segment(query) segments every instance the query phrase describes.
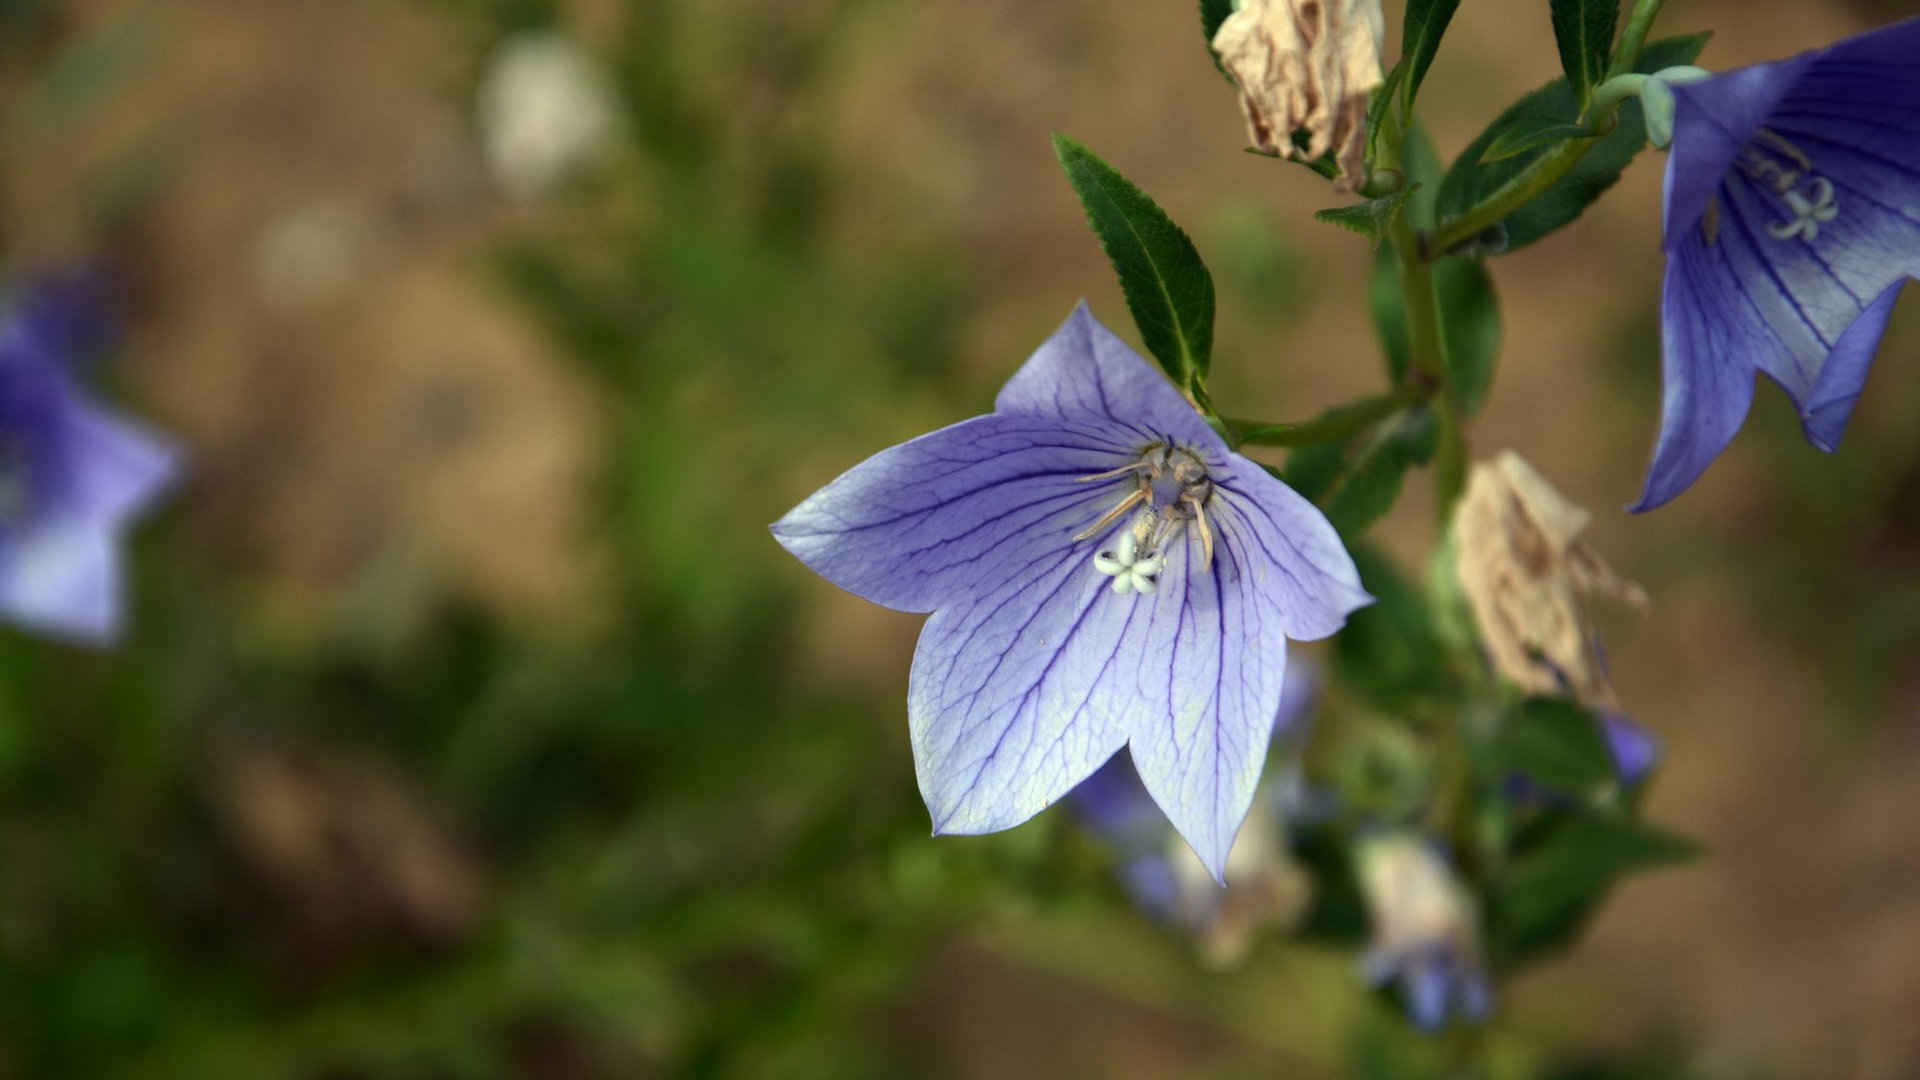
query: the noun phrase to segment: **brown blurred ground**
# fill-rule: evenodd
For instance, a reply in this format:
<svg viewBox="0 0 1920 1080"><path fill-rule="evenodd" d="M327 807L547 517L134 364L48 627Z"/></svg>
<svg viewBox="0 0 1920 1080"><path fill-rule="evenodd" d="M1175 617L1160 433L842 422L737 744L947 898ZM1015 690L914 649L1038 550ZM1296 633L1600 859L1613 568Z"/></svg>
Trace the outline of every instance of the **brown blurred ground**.
<svg viewBox="0 0 1920 1080"><path fill-rule="evenodd" d="M134 384L156 417L185 435L197 455L194 520L216 552L262 582L261 622L301 638L326 637L369 594L403 623L408 605L381 586L400 577L471 597L539 626L592 627L596 552L580 530L578 498L597 450L598 416L550 344L474 271L485 244L544 222L489 195L469 145L469 46L429 4L215 0L149 6L96 0L74 5L74 24L145 26L147 57L101 126L15 133L36 167L9 172L0 229L22 256L80 251L91 219L138 195L139 225L115 234L117 264L134 270ZM1820 538L1772 532L1782 515L1774 452L1749 430L1686 498L1646 518L1610 512L1634 496L1655 425L1654 384L1657 356L1618 357L1622 340L1646 345L1658 287L1658 158L1649 155L1580 224L1494 266L1507 326L1500 379L1473 437L1482 454L1512 446L1597 515L1593 542L1656 596L1652 615L1610 624L1614 673L1625 703L1664 738L1669 756L1648 813L1707 842L1709 859L1625 886L1575 953L1518 983L1503 1004L1519 1028L1622 1045L1655 1025L1678 1024L1715 1064L1764 1064L1798 1076L1899 1076L1920 1069L1919 677L1911 665L1872 716L1844 706L1802 645L1852 614L1845 602L1774 605L1753 591L1751 567L1865 561L1910 596L1920 560L1912 519ZM917 403L873 430L825 433L766 489L712 492L768 521L842 465L905 434L978 410L1010 369L1082 295L1111 326L1126 324L1122 302L1046 147L1050 129L1084 140L1157 197L1216 260L1248 227L1282 230L1285 265L1264 294L1223 284L1218 396L1251 415L1293 420L1379 383L1362 302L1365 246L1309 218L1332 197L1306 172L1245 155L1234 99L1201 50L1189 1L863 5L822 90L802 101L767 100L748 85L696 89L817 132L836 160L830 244L847 263L916 231L952 231L979 287L960 347L962 398ZM1207 1068L1207 1036L1153 1008L1076 984L1072 952L1015 923L944 953L916 1015L970 1075L1181 1072ZM1475 0L1464 5L1424 91L1426 121L1444 156L1458 151L1501 106L1554 73L1545 3ZM1914 386L1920 316L1907 298L1841 452L1816 466L1895 486L1920 457ZM1902 11L1728 1L1669 4L1662 30L1717 29L1702 63L1721 69L1826 42ZM917 619L880 612L812 582L816 639L842 643L795 662L902 694ZM1422 482L1387 534L1394 550L1414 558L1431 539ZM755 6L717 2L688 17L699 35ZM832 17L825 1L782 5L770 25ZM128 190L75 188L111 158ZM1755 415L1782 426L1778 394L1762 386ZM605 22L604 4L579 5L584 26Z"/></svg>

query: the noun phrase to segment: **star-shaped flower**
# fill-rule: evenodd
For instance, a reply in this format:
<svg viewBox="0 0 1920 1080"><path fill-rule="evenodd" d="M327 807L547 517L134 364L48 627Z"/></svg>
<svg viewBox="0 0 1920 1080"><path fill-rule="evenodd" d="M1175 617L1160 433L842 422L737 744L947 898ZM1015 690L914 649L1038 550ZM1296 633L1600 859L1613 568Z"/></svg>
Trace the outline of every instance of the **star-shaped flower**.
<svg viewBox="0 0 1920 1080"><path fill-rule="evenodd" d="M1254 463L1234 453L1163 377L1080 306L1000 391L993 411L880 452L812 495L772 527L778 541L820 575L859 596L894 609L932 613L919 639L909 680L908 714L917 775L937 833L985 833L1018 825L1072 789L1125 745L1151 797L1217 878L1252 799L1284 683L1286 642L1330 636L1368 597L1335 531L1316 508Z"/></svg>
<svg viewBox="0 0 1920 1080"><path fill-rule="evenodd" d="M87 402L78 391L71 364L101 334L101 319L91 287L78 279L49 280L24 292L0 325L0 616L49 635L94 644L108 642L118 629L120 598L118 541L125 526L170 480L175 472L175 453L159 439Z"/></svg>
<svg viewBox="0 0 1920 1080"><path fill-rule="evenodd" d="M1663 287L1664 404L1661 430L1642 495L1633 510L1646 510L1669 501L1691 484L1731 440L1750 408L1755 371L1769 375L1795 401L1807 440L1824 451L1836 447L1904 279L1920 273L1920 35L1919 17L1787 59L1672 87L1676 112L1664 194L1664 245L1668 258Z"/></svg>

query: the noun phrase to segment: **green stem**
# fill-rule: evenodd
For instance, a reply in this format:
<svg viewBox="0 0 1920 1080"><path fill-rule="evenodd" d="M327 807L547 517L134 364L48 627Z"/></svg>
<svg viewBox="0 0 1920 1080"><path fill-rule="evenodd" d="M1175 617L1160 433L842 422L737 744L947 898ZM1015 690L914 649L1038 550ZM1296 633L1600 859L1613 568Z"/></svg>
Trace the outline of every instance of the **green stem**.
<svg viewBox="0 0 1920 1080"><path fill-rule="evenodd" d="M1609 78L1632 71L1638 63L1648 32L1663 7L1664 0L1636 0L1633 10L1617 44L1608 73Z"/></svg>
<svg viewBox="0 0 1920 1080"><path fill-rule="evenodd" d="M1301 446L1342 440L1420 400L1430 393L1430 387L1422 381L1409 379L1389 391L1329 409L1311 420L1292 424L1262 424L1252 421L1228 420L1230 426L1241 431L1239 443L1270 446Z"/></svg>
<svg viewBox="0 0 1920 1080"><path fill-rule="evenodd" d="M1502 221L1565 176L1599 142L1599 136L1568 139L1542 155L1500 187L1461 214L1442 223L1426 236L1421 258L1439 259ZM1609 67L1609 77L1632 71L1639 62L1646 36L1665 0L1637 0ZM1593 111L1587 120L1591 127L1604 133L1612 130L1612 117L1616 106Z"/></svg>
<svg viewBox="0 0 1920 1080"><path fill-rule="evenodd" d="M1412 370L1432 391L1432 401L1439 443L1435 464L1436 502L1440 522L1445 525L1464 482L1466 451L1464 427L1446 390L1447 371L1440 333L1439 314L1430 263L1425 259L1420 239L1406 219L1403 211L1393 217L1388 234L1398 256L1401 290L1408 325L1409 361Z"/></svg>

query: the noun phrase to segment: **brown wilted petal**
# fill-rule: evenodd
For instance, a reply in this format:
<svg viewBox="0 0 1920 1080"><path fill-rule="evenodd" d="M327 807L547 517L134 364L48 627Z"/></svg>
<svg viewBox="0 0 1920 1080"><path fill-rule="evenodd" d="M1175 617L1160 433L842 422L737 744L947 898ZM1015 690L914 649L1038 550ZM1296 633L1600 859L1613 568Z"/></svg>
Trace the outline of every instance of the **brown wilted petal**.
<svg viewBox="0 0 1920 1080"><path fill-rule="evenodd" d="M1242 8L1223 21L1211 43L1221 62L1242 89L1241 103L1254 147L1264 152L1316 159L1333 148L1341 174L1336 186L1350 191L1364 181L1365 117L1369 93L1383 82L1379 58L1384 23L1379 0L1247 0ZM1293 144L1292 133L1304 129L1309 141L1303 156Z"/></svg>
<svg viewBox="0 0 1920 1080"><path fill-rule="evenodd" d="M1494 667L1503 676L1531 693L1568 694L1590 705L1613 705L1614 695L1580 599L1581 594L1596 592L1614 596L1638 607L1646 605L1646 594L1636 585L1618 576L1579 536L1589 520L1588 512L1567 500L1519 456L1508 450L1493 461L1474 465L1453 519L1459 579Z"/></svg>

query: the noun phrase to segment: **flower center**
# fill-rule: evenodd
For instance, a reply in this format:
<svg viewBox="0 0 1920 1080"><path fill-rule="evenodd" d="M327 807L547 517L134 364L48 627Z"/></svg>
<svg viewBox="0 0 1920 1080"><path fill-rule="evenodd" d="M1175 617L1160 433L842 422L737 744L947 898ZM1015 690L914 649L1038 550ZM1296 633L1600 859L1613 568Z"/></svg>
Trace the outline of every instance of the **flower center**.
<svg viewBox="0 0 1920 1080"><path fill-rule="evenodd" d="M1768 223L1767 232L1776 239L1786 241L1800 238L1810 242L1816 240L1821 225L1834 220L1839 211L1834 187L1829 179L1817 173L1809 157L1789 140L1766 128L1760 128L1754 139L1743 146L1733 165L1741 173L1784 203L1785 219ZM1714 241L1717 231L1717 213L1712 208L1703 222L1709 244Z"/></svg>
<svg viewBox="0 0 1920 1080"><path fill-rule="evenodd" d="M1167 443L1153 443L1143 449L1136 461L1109 471L1078 478L1082 483L1133 475L1135 487L1088 528L1073 537L1077 541L1095 537L1132 510L1133 519L1114 541L1094 554L1093 565L1101 573L1113 579L1113 592L1151 594L1157 587L1170 543L1185 532L1189 524L1202 543L1204 566L1212 562L1212 536L1204 510L1215 489L1203 461L1194 451Z"/></svg>

